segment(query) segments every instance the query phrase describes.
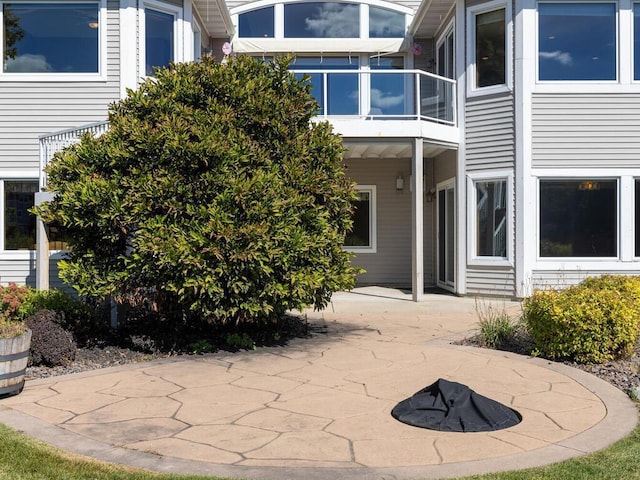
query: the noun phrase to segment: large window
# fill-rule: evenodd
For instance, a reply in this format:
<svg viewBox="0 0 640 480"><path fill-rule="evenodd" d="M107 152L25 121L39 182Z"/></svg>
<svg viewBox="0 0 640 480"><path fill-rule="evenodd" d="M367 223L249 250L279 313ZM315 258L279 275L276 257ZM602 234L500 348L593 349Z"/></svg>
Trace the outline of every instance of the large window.
<svg viewBox="0 0 640 480"><path fill-rule="evenodd" d="M370 66L371 70L375 71L370 77L371 81L370 96L371 107L370 112L373 115L403 115L408 113L406 110L407 99L405 93L408 82L404 75L398 74L384 73L384 70L400 70L404 69L404 57L378 57L371 59Z"/></svg>
<svg viewBox="0 0 640 480"><path fill-rule="evenodd" d="M359 5L347 3L323 2L313 2L309 3L300 3L284 4L284 38L356 38L360 37L359 18Z"/></svg>
<svg viewBox="0 0 640 480"><path fill-rule="evenodd" d="M36 237L36 217L28 211L34 204L34 198L35 194L38 190L38 182L32 181L4 181L4 250L30 250L35 249Z"/></svg>
<svg viewBox="0 0 640 480"><path fill-rule="evenodd" d="M483 257L494 257L507 258L507 235L508 231L507 216L507 180L490 180L488 181L479 181L475 183L476 243L476 256Z"/></svg>
<svg viewBox="0 0 640 480"><path fill-rule="evenodd" d="M274 38L274 9L273 5L268 7L262 8L239 15L239 29L238 33L240 37L247 38Z"/></svg>
<svg viewBox="0 0 640 480"><path fill-rule="evenodd" d="M168 66L170 62L175 60L174 56L175 46L175 32L174 28L175 18L174 14L149 8L145 8L145 74L149 76L153 74L155 68L164 67Z"/></svg>
<svg viewBox="0 0 640 480"><path fill-rule="evenodd" d="M3 73L99 73L99 33L101 26L99 22L99 3L2 3L3 23Z"/></svg>
<svg viewBox="0 0 640 480"><path fill-rule="evenodd" d="M617 181L605 179L582 179L580 180L540 180L539 196L540 200L540 257L617 257L617 229L618 195Z"/></svg>
<svg viewBox="0 0 640 480"><path fill-rule="evenodd" d="M404 37L405 33L405 15L394 11L382 8L370 6L369 9L369 38L393 38Z"/></svg>
<svg viewBox="0 0 640 480"><path fill-rule="evenodd" d="M364 185L355 187L358 192L358 199L354 202L353 225L352 231L347 234L345 240L345 248L352 251L364 253L375 253L376 249L376 217L375 213L376 209L376 187L372 185Z"/></svg>
<svg viewBox="0 0 640 480"><path fill-rule="evenodd" d="M358 59L353 57L297 57L291 67L293 70L312 71L308 73L312 86L312 93L320 106L319 114L336 115L357 115L359 111L359 86L357 73L331 73L324 75L320 73L312 73L313 70L357 70L359 66ZM325 88L325 80L327 96L326 101L324 96ZM297 74L301 77L305 74Z"/></svg>
<svg viewBox="0 0 640 480"><path fill-rule="evenodd" d="M348 39L372 38L404 38L406 31L406 14L395 10L353 2L324 1L308 2L281 3L277 8L270 6L242 12L238 16L238 37L245 38L342 38Z"/></svg>
<svg viewBox="0 0 640 480"><path fill-rule="evenodd" d="M616 58L617 45L616 36L616 3L538 3L538 75L540 80L563 80L574 81L597 80L613 80L617 79Z"/></svg>
<svg viewBox="0 0 640 480"><path fill-rule="evenodd" d="M506 9L500 9L475 15L475 87L479 88L506 84Z"/></svg>

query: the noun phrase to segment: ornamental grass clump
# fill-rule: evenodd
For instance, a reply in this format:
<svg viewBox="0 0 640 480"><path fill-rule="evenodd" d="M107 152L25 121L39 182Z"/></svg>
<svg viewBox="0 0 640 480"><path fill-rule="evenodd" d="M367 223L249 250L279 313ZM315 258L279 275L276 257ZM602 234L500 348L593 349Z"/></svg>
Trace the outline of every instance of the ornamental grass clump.
<svg viewBox="0 0 640 480"><path fill-rule="evenodd" d="M553 290L537 291L529 298L524 300L524 319L538 354L548 358L561 360L568 359L583 363L602 363L612 359L628 356L631 352L638 337L640 325L640 277L605 275L600 277L589 278L577 285L562 291Z"/></svg>

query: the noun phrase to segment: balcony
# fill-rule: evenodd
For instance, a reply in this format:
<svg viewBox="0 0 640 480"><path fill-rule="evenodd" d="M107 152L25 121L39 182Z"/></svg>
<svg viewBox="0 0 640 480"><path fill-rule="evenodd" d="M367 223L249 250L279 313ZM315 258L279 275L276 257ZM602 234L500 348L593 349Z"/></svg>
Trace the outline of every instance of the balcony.
<svg viewBox="0 0 640 480"><path fill-rule="evenodd" d="M343 137L414 137L444 143L457 144L459 138L456 115L456 81L419 70L365 70L347 69L333 70L311 69L292 69L293 73L299 78L308 77L312 85L312 93L320 106L317 119L329 120Z"/></svg>
<svg viewBox="0 0 640 480"><path fill-rule="evenodd" d="M453 80L418 70L378 70L364 71L351 69L339 70L296 70L291 71L298 77L308 76L312 84L312 93L320 106L317 119L330 121L337 132L346 138L423 138L425 142L454 147L459 139L456 117L456 84ZM108 130L110 124L105 121L40 136L40 165L41 169L40 188L45 189L47 180L44 169L55 153L78 141L83 134L88 133L98 136Z"/></svg>

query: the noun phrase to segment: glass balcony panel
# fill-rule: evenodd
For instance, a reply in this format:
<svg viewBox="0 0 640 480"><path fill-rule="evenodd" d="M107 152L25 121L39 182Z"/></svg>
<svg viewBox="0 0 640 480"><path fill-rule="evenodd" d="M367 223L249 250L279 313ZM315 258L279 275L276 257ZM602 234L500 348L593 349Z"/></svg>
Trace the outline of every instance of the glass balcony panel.
<svg viewBox="0 0 640 480"><path fill-rule="evenodd" d="M446 122L453 122L454 118L453 114L454 98L454 83L446 81L440 78L424 75L420 75L420 93L421 117L434 119Z"/></svg>
<svg viewBox="0 0 640 480"><path fill-rule="evenodd" d="M412 89L412 80L411 75L400 74L380 73L376 72L371 74L370 89L370 101L371 105L370 114L373 115L398 116L406 116L415 115L415 109L410 100Z"/></svg>

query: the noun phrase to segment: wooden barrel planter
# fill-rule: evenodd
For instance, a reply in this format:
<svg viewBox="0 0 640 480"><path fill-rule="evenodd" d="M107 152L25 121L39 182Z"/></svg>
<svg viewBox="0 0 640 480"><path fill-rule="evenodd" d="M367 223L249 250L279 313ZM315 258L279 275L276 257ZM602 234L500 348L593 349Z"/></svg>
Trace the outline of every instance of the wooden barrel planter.
<svg viewBox="0 0 640 480"><path fill-rule="evenodd" d="M31 330L27 330L24 334L15 337L7 338L0 338L0 398L6 396L19 394L24 387L24 378L29 356L29 352L32 334Z"/></svg>

